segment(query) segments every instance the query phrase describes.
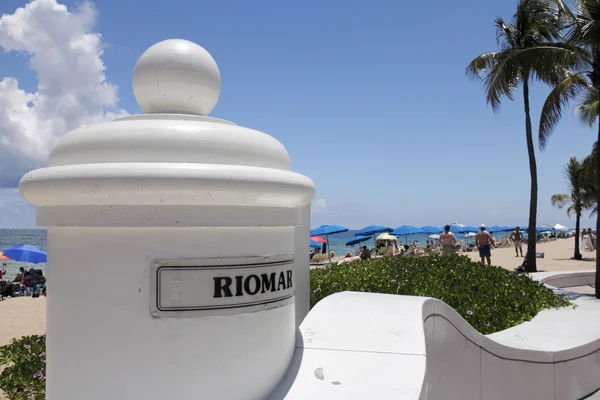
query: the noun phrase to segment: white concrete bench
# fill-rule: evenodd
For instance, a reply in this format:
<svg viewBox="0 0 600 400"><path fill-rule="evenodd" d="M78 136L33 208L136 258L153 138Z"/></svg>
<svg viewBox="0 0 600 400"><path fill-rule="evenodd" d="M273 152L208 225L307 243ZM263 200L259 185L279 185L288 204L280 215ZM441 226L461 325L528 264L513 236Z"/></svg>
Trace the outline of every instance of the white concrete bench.
<svg viewBox="0 0 600 400"><path fill-rule="evenodd" d="M296 351L289 371L271 399L336 399L493 400L497 399L560 400L582 399L600 388L600 301L584 296L573 301L579 307L542 311L531 321L501 332L486 336L479 334L459 314L442 302L431 298L348 292L328 296L312 310L302 324L297 338Z"/></svg>

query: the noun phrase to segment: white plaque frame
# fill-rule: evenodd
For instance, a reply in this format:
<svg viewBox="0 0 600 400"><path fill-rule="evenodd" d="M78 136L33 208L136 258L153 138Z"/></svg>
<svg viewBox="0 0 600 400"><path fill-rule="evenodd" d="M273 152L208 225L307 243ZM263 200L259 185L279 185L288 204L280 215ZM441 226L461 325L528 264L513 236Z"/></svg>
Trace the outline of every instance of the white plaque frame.
<svg viewBox="0 0 600 400"><path fill-rule="evenodd" d="M153 259L150 270L150 313L155 318L181 318L208 317L232 315L262 311L294 303L295 299L295 284L294 255L290 254L278 255L218 258L168 259ZM165 280L170 272L175 272L181 275L186 272L188 283L194 280L200 282L213 277L218 273L226 273L238 272L242 274L268 272L280 272L284 270L292 270L292 290L287 289L278 296L259 296L250 301L246 301L221 305L215 304L201 304L206 293L198 293L198 304L173 306L164 301L162 294L165 289Z"/></svg>

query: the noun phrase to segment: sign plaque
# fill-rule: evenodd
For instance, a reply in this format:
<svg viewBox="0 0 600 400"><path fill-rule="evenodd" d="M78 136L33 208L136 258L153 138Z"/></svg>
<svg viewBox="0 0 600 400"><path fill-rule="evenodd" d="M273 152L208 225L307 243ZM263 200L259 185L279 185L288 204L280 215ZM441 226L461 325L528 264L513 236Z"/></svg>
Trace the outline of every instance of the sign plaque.
<svg viewBox="0 0 600 400"><path fill-rule="evenodd" d="M231 258L177 259L157 259L152 262L150 296L151 301L150 312L155 318L180 318L230 315L261 311L293 303L295 291L294 270L294 259L292 255Z"/></svg>

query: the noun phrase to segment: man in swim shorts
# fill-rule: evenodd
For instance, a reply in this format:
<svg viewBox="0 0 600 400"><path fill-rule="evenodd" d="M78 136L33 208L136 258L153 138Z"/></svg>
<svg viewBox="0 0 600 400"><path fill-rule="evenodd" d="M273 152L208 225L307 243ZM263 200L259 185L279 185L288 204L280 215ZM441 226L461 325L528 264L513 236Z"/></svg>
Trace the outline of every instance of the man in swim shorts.
<svg viewBox="0 0 600 400"><path fill-rule="evenodd" d="M446 224L444 231L440 236L439 241L442 247L443 254L450 254L454 253L454 248L456 245L456 239L454 235L450 230L450 226Z"/></svg>
<svg viewBox="0 0 600 400"><path fill-rule="evenodd" d="M522 248L523 233L520 231L520 227L518 226L517 226L515 231L513 231L510 237L510 238L514 243L516 253L516 257L519 257L519 253L520 251L520 256L523 257Z"/></svg>
<svg viewBox="0 0 600 400"><path fill-rule="evenodd" d="M481 231L477 233L475 243L478 248L481 259L481 263L485 265L486 258L488 265L491 265L491 245L495 245L495 240L490 233L486 231L486 226L482 224L481 227Z"/></svg>

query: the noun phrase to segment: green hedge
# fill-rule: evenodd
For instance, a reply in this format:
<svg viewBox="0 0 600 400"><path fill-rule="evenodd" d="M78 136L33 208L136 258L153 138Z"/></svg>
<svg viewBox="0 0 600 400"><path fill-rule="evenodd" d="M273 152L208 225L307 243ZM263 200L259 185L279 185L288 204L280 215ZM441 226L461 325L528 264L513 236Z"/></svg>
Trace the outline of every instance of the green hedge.
<svg viewBox="0 0 600 400"><path fill-rule="evenodd" d="M11 400L41 400L45 399L46 366L46 337L45 336L27 336L19 339L15 339L8 345L0 347L0 364L5 368L0 375L0 387L4 390Z"/></svg>
<svg viewBox="0 0 600 400"><path fill-rule="evenodd" d="M432 297L443 301L453 308L477 330L482 333L488 334L509 328L531 319L542 309L568 306L569 302L546 287L532 280L526 274L518 274L499 267L488 267L472 261L467 257L458 255L446 256L433 255L421 257L390 257L344 265L311 270L311 307L328 295L343 291L351 291L396 294Z"/></svg>

